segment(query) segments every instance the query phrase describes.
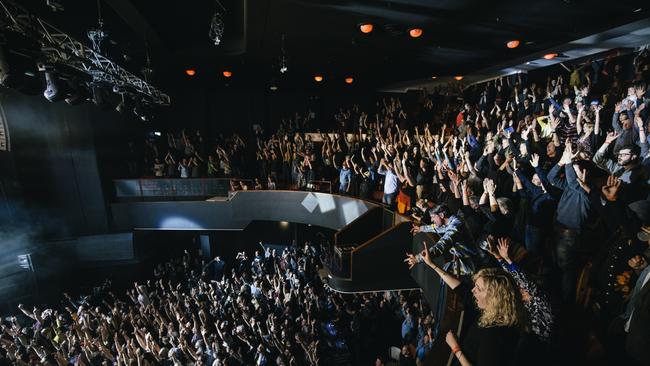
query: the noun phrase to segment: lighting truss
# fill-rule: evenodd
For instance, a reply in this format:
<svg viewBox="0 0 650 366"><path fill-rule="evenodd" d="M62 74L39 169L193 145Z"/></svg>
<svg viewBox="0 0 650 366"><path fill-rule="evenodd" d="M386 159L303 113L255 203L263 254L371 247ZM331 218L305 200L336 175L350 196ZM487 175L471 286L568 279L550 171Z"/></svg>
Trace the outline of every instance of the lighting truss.
<svg viewBox="0 0 650 366"><path fill-rule="evenodd" d="M96 51L88 47L41 19L28 13L26 10L10 1L0 0L0 20L3 28L16 31L39 42L42 46L41 51L48 62L55 62L62 63L91 76L94 83L107 84L129 89L132 93L144 96L154 104L167 105L171 103L170 97L147 82L136 76Z"/></svg>

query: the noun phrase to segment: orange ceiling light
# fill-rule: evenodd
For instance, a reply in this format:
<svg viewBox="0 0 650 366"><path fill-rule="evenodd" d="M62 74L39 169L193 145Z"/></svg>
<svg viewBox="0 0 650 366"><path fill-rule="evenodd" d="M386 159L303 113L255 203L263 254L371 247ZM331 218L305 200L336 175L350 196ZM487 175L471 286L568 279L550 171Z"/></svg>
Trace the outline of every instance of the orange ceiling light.
<svg viewBox="0 0 650 366"><path fill-rule="evenodd" d="M506 43L507 48L512 49L516 48L520 45L520 41L518 40L511 40Z"/></svg>
<svg viewBox="0 0 650 366"><path fill-rule="evenodd" d="M320 82L323 81L323 76L321 75L316 75L315 74L314 79L316 82Z"/></svg>
<svg viewBox="0 0 650 366"><path fill-rule="evenodd" d="M185 71L186 75L190 76L194 76L196 73L197 72L193 69L186 69Z"/></svg>
<svg viewBox="0 0 650 366"><path fill-rule="evenodd" d="M463 76L455 76L454 79L458 81L462 80L463 78Z"/></svg>
<svg viewBox="0 0 650 366"><path fill-rule="evenodd" d="M365 34L371 33L373 31L374 27L372 23L363 23L359 25L359 27L360 31Z"/></svg>
<svg viewBox="0 0 650 366"><path fill-rule="evenodd" d="M352 84L354 80L352 77L348 77L346 78L345 79L345 83L350 84Z"/></svg>
<svg viewBox="0 0 650 366"><path fill-rule="evenodd" d="M227 78L230 78L232 76L232 72L228 70L224 70L223 72L223 76Z"/></svg>
<svg viewBox="0 0 650 366"><path fill-rule="evenodd" d="M420 37L423 33L423 29L419 28L411 28L409 31L409 33L410 37L415 38L416 38Z"/></svg>
<svg viewBox="0 0 650 366"><path fill-rule="evenodd" d="M551 60L558 56L558 54L556 53L548 53L550 54L546 54L542 57L547 60Z"/></svg>

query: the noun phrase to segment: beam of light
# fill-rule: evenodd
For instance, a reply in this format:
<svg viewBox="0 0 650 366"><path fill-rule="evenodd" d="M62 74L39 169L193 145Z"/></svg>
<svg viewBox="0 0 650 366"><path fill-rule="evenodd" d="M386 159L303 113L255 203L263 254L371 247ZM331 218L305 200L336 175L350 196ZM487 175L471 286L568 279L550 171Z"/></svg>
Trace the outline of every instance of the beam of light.
<svg viewBox="0 0 650 366"><path fill-rule="evenodd" d="M320 194L316 196L318 200L318 203L320 210L321 213L326 213L328 212L336 209L336 204L335 204L333 196L328 194Z"/></svg>
<svg viewBox="0 0 650 366"><path fill-rule="evenodd" d="M359 201L351 200L350 201L343 203L341 207L341 211L343 215L344 221L346 225L358 218L361 214L360 205Z"/></svg>
<svg viewBox="0 0 650 366"><path fill-rule="evenodd" d="M203 227L195 222L191 220L184 217L175 216L171 216L163 219L158 226L159 229L203 229Z"/></svg>
<svg viewBox="0 0 650 366"><path fill-rule="evenodd" d="M319 204L319 200L318 199L313 193L308 193L301 203L304 208L310 213L314 213L313 212Z"/></svg>

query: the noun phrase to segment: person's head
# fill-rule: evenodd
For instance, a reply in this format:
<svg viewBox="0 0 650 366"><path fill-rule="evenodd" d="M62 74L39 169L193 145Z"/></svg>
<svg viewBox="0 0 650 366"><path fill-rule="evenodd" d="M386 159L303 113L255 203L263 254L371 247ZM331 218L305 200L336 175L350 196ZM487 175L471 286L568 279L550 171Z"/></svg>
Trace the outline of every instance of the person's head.
<svg viewBox="0 0 650 366"><path fill-rule="evenodd" d="M550 141L546 146L546 152L548 157L555 157L557 152L555 144L553 141Z"/></svg>
<svg viewBox="0 0 650 366"><path fill-rule="evenodd" d="M480 207L480 201L478 197L474 195L473 195L469 197L469 199L470 207L474 210L478 211Z"/></svg>
<svg viewBox="0 0 650 366"><path fill-rule="evenodd" d="M437 226L445 225L448 222L449 218L449 211L448 207L443 204L444 205L439 205L436 207L430 210L430 216L433 223Z"/></svg>
<svg viewBox="0 0 650 366"><path fill-rule="evenodd" d="M510 213L512 210L512 201L508 198L504 197L500 197L498 198L497 199L497 203L500 211L502 215L506 215Z"/></svg>
<svg viewBox="0 0 650 366"><path fill-rule="evenodd" d="M524 99L524 108L528 108L530 106L530 102L529 99Z"/></svg>
<svg viewBox="0 0 650 366"><path fill-rule="evenodd" d="M474 285L472 292L477 306L481 312L479 323L480 327L501 326L522 326L524 322L524 315L519 290L512 278L508 273L500 269L494 268L486 268L481 270L474 275Z"/></svg>
<svg viewBox="0 0 650 366"><path fill-rule="evenodd" d="M618 164L625 167L634 164L637 160L640 153L640 148L635 144L630 144L622 147L618 152L617 156L617 160Z"/></svg>
<svg viewBox="0 0 650 366"><path fill-rule="evenodd" d="M424 159L420 159L419 163L419 167L422 169L426 169L427 165L427 161Z"/></svg>
<svg viewBox="0 0 650 366"><path fill-rule="evenodd" d="M621 125L623 129L630 129L633 127L633 123L632 121L629 117L627 113L620 113L619 116L619 120Z"/></svg>
<svg viewBox="0 0 650 366"><path fill-rule="evenodd" d="M380 357L377 357L375 362L375 366L384 366L385 364L385 362L382 356L378 356Z"/></svg>
<svg viewBox="0 0 650 366"><path fill-rule="evenodd" d="M401 349L401 353L406 357L411 357L411 354L408 345L403 345Z"/></svg>
<svg viewBox="0 0 650 366"><path fill-rule="evenodd" d="M537 173L534 173L531 179L531 183L538 187L542 187L542 185L543 185L541 180Z"/></svg>
<svg viewBox="0 0 650 366"><path fill-rule="evenodd" d="M519 144L519 149L520 155L522 155L524 156L528 154L528 150L527 146L525 142L523 142Z"/></svg>
<svg viewBox="0 0 650 366"><path fill-rule="evenodd" d="M493 156L494 162L497 166L501 166L505 160L505 158L503 154L501 153L496 153L498 154L494 154L494 158Z"/></svg>

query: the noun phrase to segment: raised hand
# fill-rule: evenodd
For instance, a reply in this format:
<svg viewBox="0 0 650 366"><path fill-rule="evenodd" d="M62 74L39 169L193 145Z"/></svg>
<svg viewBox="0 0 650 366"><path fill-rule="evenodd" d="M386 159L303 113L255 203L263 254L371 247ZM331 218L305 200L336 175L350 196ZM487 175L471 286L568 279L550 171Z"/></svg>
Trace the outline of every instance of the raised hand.
<svg viewBox="0 0 650 366"><path fill-rule="evenodd" d="M531 155L530 163L533 168L537 168L539 165L539 163L540 155L535 153Z"/></svg>
<svg viewBox="0 0 650 366"><path fill-rule="evenodd" d="M607 180L607 182L601 189L602 194L607 200L612 202L617 200L617 193L620 187L621 183L619 179L612 175L610 175Z"/></svg>
<svg viewBox="0 0 650 366"><path fill-rule="evenodd" d="M628 260L628 264L632 269L637 270L643 270L648 264L646 260L643 256L637 255Z"/></svg>
<svg viewBox="0 0 650 366"><path fill-rule="evenodd" d="M610 144L616 140L619 136L619 133L615 132L608 132L606 138L605 137L605 142L606 144Z"/></svg>
<svg viewBox="0 0 650 366"><path fill-rule="evenodd" d="M488 194L493 195L495 194L496 189L496 185L493 180L489 179L486 179L485 182L485 189Z"/></svg>
<svg viewBox="0 0 650 366"><path fill-rule="evenodd" d="M615 113L620 113L622 107L622 103L621 102L617 102L614 109Z"/></svg>
<svg viewBox="0 0 650 366"><path fill-rule="evenodd" d="M643 120L640 116L639 114L635 114L634 120L636 124L640 131L643 130L644 130L644 124Z"/></svg>
<svg viewBox="0 0 650 366"><path fill-rule="evenodd" d="M512 240L508 237L503 237L505 238L499 238L497 242L498 242L497 248L499 256L505 260L506 262L511 263L511 261L509 257L509 249L511 241Z"/></svg>
<svg viewBox="0 0 650 366"><path fill-rule="evenodd" d="M421 227L416 225L413 225L410 231L412 233L410 234L415 234L421 232Z"/></svg>
<svg viewBox="0 0 650 366"><path fill-rule="evenodd" d="M454 333L451 330L447 332L445 339L446 342L452 350L455 350L460 348L458 342L458 341Z"/></svg>

